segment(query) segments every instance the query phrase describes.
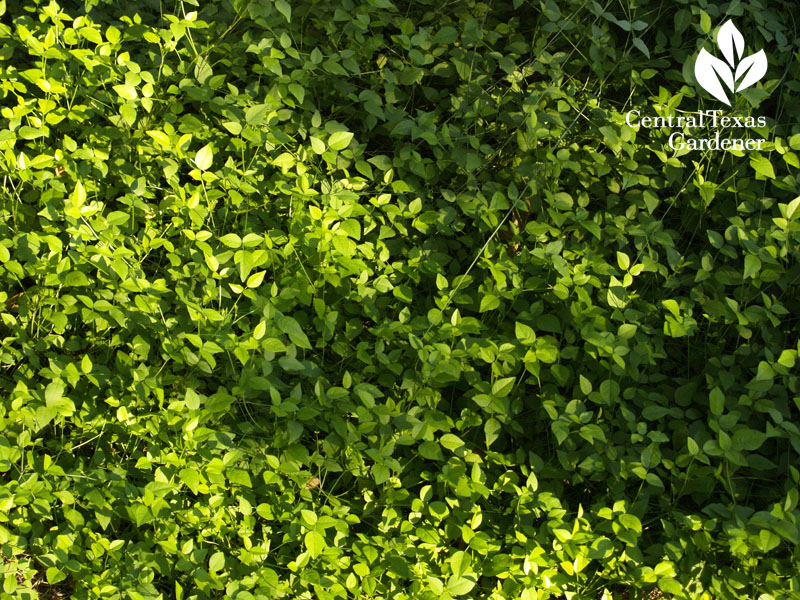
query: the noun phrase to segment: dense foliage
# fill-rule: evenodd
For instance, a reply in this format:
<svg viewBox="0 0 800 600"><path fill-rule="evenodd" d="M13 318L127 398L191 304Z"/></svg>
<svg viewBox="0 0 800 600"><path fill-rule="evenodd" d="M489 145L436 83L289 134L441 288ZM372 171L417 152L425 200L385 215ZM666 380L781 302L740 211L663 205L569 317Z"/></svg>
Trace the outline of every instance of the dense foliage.
<svg viewBox="0 0 800 600"><path fill-rule="evenodd" d="M800 55L793 3L632 0L283 0L84 2L1 2L0 47L0 399L0 598L255 599L578 599L654 597L800 599L798 506L800 297ZM701 47L715 53L715 32L728 17L737 24L751 53L763 47L770 59L767 76L725 106L697 87L691 66ZM684 115L714 110L741 117L766 117L766 125L723 130L723 135L767 140L758 151L671 150L668 129L629 124L630 117Z"/></svg>

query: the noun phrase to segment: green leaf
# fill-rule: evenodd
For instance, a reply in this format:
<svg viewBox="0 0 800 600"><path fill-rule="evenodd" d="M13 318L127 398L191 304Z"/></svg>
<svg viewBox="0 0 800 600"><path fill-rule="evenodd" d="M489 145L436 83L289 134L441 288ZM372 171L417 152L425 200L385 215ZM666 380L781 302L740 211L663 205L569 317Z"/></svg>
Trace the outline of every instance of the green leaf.
<svg viewBox="0 0 800 600"><path fill-rule="evenodd" d="M610 306L614 308L625 308L628 302L628 296L625 289L616 278L612 277L611 280L611 284L607 292L606 299Z"/></svg>
<svg viewBox="0 0 800 600"><path fill-rule="evenodd" d="M300 85L296 83L290 83L288 86L289 91L296 99L299 104L302 104L305 96L305 89Z"/></svg>
<svg viewBox="0 0 800 600"><path fill-rule="evenodd" d="M184 484L194 493L198 493L200 484L204 483L202 477L196 469L192 468L182 468L179 473L179 477Z"/></svg>
<svg viewBox="0 0 800 600"><path fill-rule="evenodd" d="M328 147L333 150L337 151L346 148L350 143L353 137L352 133L344 131L340 131L332 134L328 141Z"/></svg>
<svg viewBox="0 0 800 600"><path fill-rule="evenodd" d="M760 272L762 264L760 260L757 256L751 254L745 255L744 266L744 279L747 279L749 277L754 277Z"/></svg>
<svg viewBox="0 0 800 600"><path fill-rule="evenodd" d="M684 593L683 587L679 581L671 577L663 577L658 579L658 586L661 591L670 596L681 597Z"/></svg>
<svg viewBox="0 0 800 600"><path fill-rule="evenodd" d="M19 170L25 170L31 167L31 162L27 155L23 152L19 152L21 153L17 156L16 165Z"/></svg>
<svg viewBox="0 0 800 600"><path fill-rule="evenodd" d="M236 398L232 396L220 392L213 395L207 399L204 409L211 413L224 412L235 402Z"/></svg>
<svg viewBox="0 0 800 600"><path fill-rule="evenodd" d="M83 206L87 198L87 195L84 188L83 184L79 181L78 181L70 197L70 199L74 208L78 209Z"/></svg>
<svg viewBox="0 0 800 600"><path fill-rule="evenodd" d="M636 36L633 40L633 45L638 49L644 54L646 58L650 59L650 54L649 50L642 39Z"/></svg>
<svg viewBox="0 0 800 600"><path fill-rule="evenodd" d="M155 140L158 144L166 149L170 149L171 145L170 139L168 135L161 131L155 130L148 130L146 133Z"/></svg>
<svg viewBox="0 0 800 600"><path fill-rule="evenodd" d="M710 32L712 24L711 19L708 13L704 10L700 10L700 22L701 30L706 34Z"/></svg>
<svg viewBox="0 0 800 600"><path fill-rule="evenodd" d="M207 60L203 56L198 56L194 69L194 75L196 80L202 85L211 77L213 76L213 71Z"/></svg>
<svg viewBox="0 0 800 600"><path fill-rule="evenodd" d="M304 509L300 511L303 522L306 527L313 528L316 524L318 520L317 514L315 512L308 510Z"/></svg>
<svg viewBox="0 0 800 600"><path fill-rule="evenodd" d="M602 230L598 224L592 221L586 220L581 220L580 225L589 231L596 239L601 240L603 235Z"/></svg>
<svg viewBox="0 0 800 600"><path fill-rule="evenodd" d="M237 485L248 488L252 488L252 484L249 472L243 469L233 468L227 471L227 476L230 483L234 485Z"/></svg>
<svg viewBox="0 0 800 600"><path fill-rule="evenodd" d="M39 128L32 127L28 126L22 126L17 132L18 136L23 139L30 140L36 139L42 137L46 136L46 130Z"/></svg>
<svg viewBox="0 0 800 600"><path fill-rule="evenodd" d="M242 132L243 128L240 122L236 121L227 121L222 123L223 127L234 136L238 136Z"/></svg>
<svg viewBox="0 0 800 600"><path fill-rule="evenodd" d="M97 45L104 43L101 33L90 25L86 24L83 28L78 29L79 33L88 40Z"/></svg>
<svg viewBox="0 0 800 600"><path fill-rule="evenodd" d="M431 41L437 44L451 44L457 40L459 36L457 28L448 25L439 29L433 37Z"/></svg>
<svg viewBox="0 0 800 600"><path fill-rule="evenodd" d="M537 338L535 353L538 360L548 364L556 362L558 360L559 348L559 343L550 335Z"/></svg>
<svg viewBox="0 0 800 600"><path fill-rule="evenodd" d="M544 12L547 17L550 21L557 22L561 19L561 12L555 0L545 0L544 7Z"/></svg>
<svg viewBox="0 0 800 600"><path fill-rule="evenodd" d="M656 421L663 418L669 414L670 410L665 406L660 406L657 404L649 404L642 409L642 416L649 421Z"/></svg>
<svg viewBox="0 0 800 600"><path fill-rule="evenodd" d="M453 434L447 433L442 436L440 440L441 445L447 449L452 451L460 447L465 445L463 441L457 436Z"/></svg>
<svg viewBox="0 0 800 600"><path fill-rule="evenodd" d="M356 167L357 171L365 177L370 180L373 178L373 174L371 166L367 162L363 161L356 161Z"/></svg>
<svg viewBox="0 0 800 600"><path fill-rule="evenodd" d="M86 275L81 271L70 271L64 278L64 285L69 286L80 287L89 285L89 281Z"/></svg>
<svg viewBox="0 0 800 600"><path fill-rule="evenodd" d="M296 163L294 156L290 153L284 152L272 160L272 164L277 166L283 169L288 169L292 167Z"/></svg>
<svg viewBox="0 0 800 600"><path fill-rule="evenodd" d="M475 586L477 582L477 576L473 573L469 573L459 577L455 576L448 579L448 582L446 588L449 593L453 596L462 596L468 594Z"/></svg>
<svg viewBox="0 0 800 600"><path fill-rule="evenodd" d="M787 205L786 204L785 215L786 219L791 220L800 217L800 196L798 196Z"/></svg>
<svg viewBox="0 0 800 600"><path fill-rule="evenodd" d="M660 201L657 195L651 190L645 190L643 193L643 198L648 212L652 214L655 209L657 208Z"/></svg>
<svg viewBox="0 0 800 600"><path fill-rule="evenodd" d="M382 155L377 155L368 159L368 162L372 164L382 171L387 171L392 169L393 165L392 160L388 156L380 154Z"/></svg>
<svg viewBox="0 0 800 600"><path fill-rule="evenodd" d="M196 410L200 408L201 402L200 398L196 392L190 388L187 388L184 398L184 402L187 408L191 410Z"/></svg>
<svg viewBox="0 0 800 600"><path fill-rule="evenodd" d="M651 443L642 451L641 460L642 463L645 468L650 469L655 468L661 461L661 453L657 444Z"/></svg>
<svg viewBox="0 0 800 600"><path fill-rule="evenodd" d="M486 444L487 448L491 446L494 441L498 438L501 430L501 425L499 421L494 418L489 418L484 425L484 432L486 440Z"/></svg>
<svg viewBox="0 0 800 600"><path fill-rule="evenodd" d="M58 403L62 399L65 388L64 383L59 379L51 381L46 387L45 392L45 399L48 406Z"/></svg>
<svg viewBox="0 0 800 600"><path fill-rule="evenodd" d="M277 353L278 352L285 352L286 348L285 344L277 338L267 338L261 345L265 351Z"/></svg>
<svg viewBox="0 0 800 600"><path fill-rule="evenodd" d="M323 536L315 531L310 531L305 534L304 539L306 547L312 558L315 558L321 554L327 546L325 539Z"/></svg>
<svg viewBox="0 0 800 600"><path fill-rule="evenodd" d="M389 468L382 464L377 463L372 466L371 471L376 484L380 485L386 482L390 478L391 474Z"/></svg>
<svg viewBox="0 0 800 600"><path fill-rule="evenodd" d="M410 304L413 300L412 294L412 290L410 286L405 284L403 284L393 288L392 292L394 296L402 301Z"/></svg>
<svg viewBox="0 0 800 600"><path fill-rule="evenodd" d="M137 112L135 108L127 104L121 106L120 110L120 114L129 127L135 124L137 116Z"/></svg>
<svg viewBox="0 0 800 600"><path fill-rule="evenodd" d="M750 164L756 172L757 174L767 178L775 179L775 173L772 165L768 158L759 154L751 157L750 160Z"/></svg>
<svg viewBox="0 0 800 600"><path fill-rule="evenodd" d="M258 104L260 105L251 106L245 113L245 119L248 124L255 126L263 123L270 108L265 104Z"/></svg>
<svg viewBox="0 0 800 600"><path fill-rule="evenodd" d="M638 533L642 533L642 527L641 522L638 517L632 514L621 514L618 518L621 525L627 529Z"/></svg>
<svg viewBox="0 0 800 600"><path fill-rule="evenodd" d="M462 551L457 551L450 557L449 561L452 574L456 577L460 577L468 571L471 565L471 559L470 555Z"/></svg>
<svg viewBox="0 0 800 600"><path fill-rule="evenodd" d="M198 169L205 171L211 167L213 160L213 154L212 145L209 143L200 149L195 155L194 162Z"/></svg>
<svg viewBox="0 0 800 600"><path fill-rule="evenodd" d="M241 247L242 243L242 239L238 235L234 233L230 233L223 236L218 239L223 244L231 248L237 248Z"/></svg>
<svg viewBox="0 0 800 600"><path fill-rule="evenodd" d="M120 97L126 100L133 100L139 97L135 86L131 85L123 84L118 85L114 85L113 88L117 93Z"/></svg>
<svg viewBox="0 0 800 600"><path fill-rule="evenodd" d="M520 322L515 322L515 333L516 337L521 343L525 345L529 345L534 343L536 339L536 335L534 330L529 326L525 324Z"/></svg>
<svg viewBox="0 0 800 600"><path fill-rule="evenodd" d="M314 136L309 136L310 143L313 151L317 154L321 155L326 151L326 147L324 142L320 139Z"/></svg>
<svg viewBox="0 0 800 600"><path fill-rule="evenodd" d="M106 28L106 38L110 43L115 44L120 41L121 37L121 33L119 29L112 25Z"/></svg>
<svg viewBox="0 0 800 600"><path fill-rule="evenodd" d="M512 389L516 380L516 377L506 377L508 378L503 378L496 381L495 382L492 387L492 395L500 398L504 397L508 395Z"/></svg>
<svg viewBox="0 0 800 600"><path fill-rule="evenodd" d="M287 22L291 23L291 7L289 3L285 0L275 0L275 5L278 11L286 18Z"/></svg>
<svg viewBox="0 0 800 600"><path fill-rule="evenodd" d="M214 573L224 568L225 564L225 556L223 552L220 551L216 552L210 557L208 565L209 565L209 572Z"/></svg>
<svg viewBox="0 0 800 600"><path fill-rule="evenodd" d="M789 369L793 368L796 362L798 354L796 350L783 350L780 355L777 362L781 365Z"/></svg>
<svg viewBox="0 0 800 600"><path fill-rule="evenodd" d="M673 19L675 31L680 34L684 32L689 26L691 24L692 16L691 12L688 9L682 8L675 13Z"/></svg>
<svg viewBox="0 0 800 600"><path fill-rule="evenodd" d="M669 310L676 318L680 318L681 314L680 309L678 302L673 299L668 299L662 301L663 306Z"/></svg>
<svg viewBox="0 0 800 600"><path fill-rule="evenodd" d="M732 439L733 448L737 450L755 451L759 449L766 440L767 436L762 432L747 428L743 428L734 432Z"/></svg>
<svg viewBox="0 0 800 600"><path fill-rule="evenodd" d="M260 286L263 282L265 277L266 271L260 271L249 276L246 283L246 288L256 288Z"/></svg>
<svg viewBox="0 0 800 600"><path fill-rule="evenodd" d="M435 460L439 461L444 460L439 444L433 441L426 441L419 445L418 450L419 454L424 458L431 460Z"/></svg>
<svg viewBox="0 0 800 600"><path fill-rule="evenodd" d="M719 416L723 413L725 402L725 397L722 391L719 387L715 387L711 392L709 397L710 401L710 407L711 411L714 416Z"/></svg>
<svg viewBox="0 0 800 600"><path fill-rule="evenodd" d="M299 324L294 318L288 316L284 316L278 319L277 324L279 329L288 336L292 343L301 348L310 349L312 348L307 336L303 331Z"/></svg>
<svg viewBox="0 0 800 600"><path fill-rule="evenodd" d="M489 294L482 297L479 310L483 312L494 310L500 307L500 301L495 295Z"/></svg>
<svg viewBox="0 0 800 600"><path fill-rule="evenodd" d="M67 578L67 575L56 567L48 567L45 572L48 583L52 585L56 584L63 581Z"/></svg>

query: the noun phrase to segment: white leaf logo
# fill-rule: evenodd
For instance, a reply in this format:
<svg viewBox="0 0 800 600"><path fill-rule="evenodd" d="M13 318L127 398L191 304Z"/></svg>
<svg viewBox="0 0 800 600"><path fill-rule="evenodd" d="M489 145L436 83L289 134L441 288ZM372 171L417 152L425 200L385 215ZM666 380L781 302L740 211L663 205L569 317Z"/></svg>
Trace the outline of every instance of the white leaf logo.
<svg viewBox="0 0 800 600"><path fill-rule="evenodd" d="M726 63L710 54L702 48L695 64L695 76L702 87L713 96L726 104L730 105L730 102L723 87L720 82L720 78L732 91L734 88L734 77L733 73Z"/></svg>
<svg viewBox="0 0 800 600"><path fill-rule="evenodd" d="M730 66L734 66L743 54L744 48L744 39L742 35L734 25L730 19L721 26L717 36L717 42Z"/></svg>
<svg viewBox="0 0 800 600"><path fill-rule="evenodd" d="M721 26L717 36L717 43L725 58L727 63L715 57L704 49L700 51L695 63L695 76L699 84L712 96L730 106L731 103L723 83L733 93L743 90L755 84L767 73L767 58L763 49L749 56L742 58L744 50L744 38L730 19Z"/></svg>
<svg viewBox="0 0 800 600"><path fill-rule="evenodd" d="M740 62L736 70L735 80L742 79L735 91L738 92L751 86L760 80L766 74L767 68L767 58L762 48L759 52L747 57Z"/></svg>

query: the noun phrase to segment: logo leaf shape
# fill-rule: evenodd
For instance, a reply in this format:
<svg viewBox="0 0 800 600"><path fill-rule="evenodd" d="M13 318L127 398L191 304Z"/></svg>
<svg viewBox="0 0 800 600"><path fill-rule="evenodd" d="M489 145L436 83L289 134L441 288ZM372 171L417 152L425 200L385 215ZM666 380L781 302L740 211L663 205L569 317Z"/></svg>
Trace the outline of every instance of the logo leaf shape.
<svg viewBox="0 0 800 600"><path fill-rule="evenodd" d="M709 53L702 48L695 63L695 76L698 82L706 91L719 100L730 106L730 102L725 91L720 82L720 78L726 84L731 91L734 91L735 82L733 73L726 63Z"/></svg>
<svg viewBox="0 0 800 600"><path fill-rule="evenodd" d="M696 60L694 72L697 82L712 96L730 106L731 102L722 83L726 85L732 93L741 91L751 86L757 82L766 74L768 63L766 55L763 50L742 59L745 44L743 36L730 19L720 27L717 37L717 42L728 64L708 53L705 49L701 49ZM735 81L740 81L738 87Z"/></svg>
<svg viewBox="0 0 800 600"><path fill-rule="evenodd" d="M744 47L744 38L730 19L721 26L717 36L717 43L730 66L735 67L737 60L743 55Z"/></svg>
<svg viewBox="0 0 800 600"><path fill-rule="evenodd" d="M763 49L743 59L739 64L736 69L735 79L738 80L744 76L744 77L736 88L736 92L743 90L759 81L766 73L768 64L766 55Z"/></svg>

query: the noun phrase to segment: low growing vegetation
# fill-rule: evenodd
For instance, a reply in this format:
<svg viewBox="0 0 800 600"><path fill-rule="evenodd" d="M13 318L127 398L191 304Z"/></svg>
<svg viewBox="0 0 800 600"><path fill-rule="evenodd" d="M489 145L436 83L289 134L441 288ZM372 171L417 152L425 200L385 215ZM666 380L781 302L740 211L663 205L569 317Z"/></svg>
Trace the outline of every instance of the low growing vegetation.
<svg viewBox="0 0 800 600"><path fill-rule="evenodd" d="M2 1L0 41L0 599L448 599L595 600L646 598L787 600L800 598L798 508L800 296L800 41L791 2L615 0L145 0L137 2ZM696 86L692 66L700 48L720 56L715 33L730 18L742 33L746 56L764 47L770 63L764 79L723 103ZM745 126L643 127L641 119L695 114L735 115ZM731 150L670 148L673 133L680 139L758 140Z"/></svg>

